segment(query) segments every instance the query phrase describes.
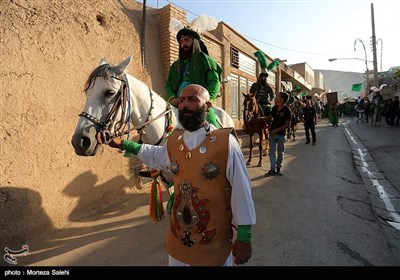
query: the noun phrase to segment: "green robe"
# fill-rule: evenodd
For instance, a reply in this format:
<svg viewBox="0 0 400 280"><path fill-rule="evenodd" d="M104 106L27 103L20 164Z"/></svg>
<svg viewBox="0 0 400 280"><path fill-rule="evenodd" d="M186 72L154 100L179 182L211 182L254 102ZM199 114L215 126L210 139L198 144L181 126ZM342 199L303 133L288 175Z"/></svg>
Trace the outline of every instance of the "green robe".
<svg viewBox="0 0 400 280"><path fill-rule="evenodd" d="M198 84L206 88L209 92L211 101L214 102L218 95L220 89L220 85L222 70L216 61L206 54L200 52L197 56L185 62L180 58L171 65L165 86L166 95L167 101L180 96L180 92L183 88L185 86L189 84ZM215 126L219 127L218 123L217 123L214 109L211 107L208 115L207 116L207 120ZM183 74L183 67L189 63L187 71Z"/></svg>

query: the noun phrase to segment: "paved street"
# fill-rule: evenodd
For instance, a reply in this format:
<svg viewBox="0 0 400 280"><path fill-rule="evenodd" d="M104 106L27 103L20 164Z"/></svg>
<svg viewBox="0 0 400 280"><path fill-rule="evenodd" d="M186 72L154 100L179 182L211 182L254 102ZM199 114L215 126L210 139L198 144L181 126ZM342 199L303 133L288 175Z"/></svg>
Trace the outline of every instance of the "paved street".
<svg viewBox="0 0 400 280"><path fill-rule="evenodd" d="M400 238L398 226L400 220L396 220L400 212L399 197L399 142L400 128L371 127L367 124L352 123L350 119L341 119L338 127L332 127L325 119L317 125L317 146L305 145L304 131L300 125L296 142L287 141L282 177L263 177L270 167L268 157L263 157L264 167L256 167L257 159L248 168L252 181L257 217L257 223L253 230L253 255L247 266L391 266L400 264L398 252ZM84 265L107 266L148 266L152 265L167 266L165 240L168 218L156 223L148 219L148 195L140 194L132 199L105 209L100 213L90 217L83 221L72 223L69 228L52 230L29 245L31 252L28 256L19 258L19 265L79 266ZM243 151L247 161L248 149L244 147Z"/></svg>

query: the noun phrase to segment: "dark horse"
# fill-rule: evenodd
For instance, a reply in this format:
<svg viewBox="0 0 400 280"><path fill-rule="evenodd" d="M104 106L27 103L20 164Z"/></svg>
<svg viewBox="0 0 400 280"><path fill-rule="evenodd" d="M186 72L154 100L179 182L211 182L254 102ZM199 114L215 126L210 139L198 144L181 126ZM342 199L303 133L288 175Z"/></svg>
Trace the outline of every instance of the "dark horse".
<svg viewBox="0 0 400 280"><path fill-rule="evenodd" d="M249 158L245 165L250 165L252 160L253 152L253 136L256 132L259 137L259 158L258 167L262 167L262 159L263 153L262 144L264 137L268 142L268 136L266 130L268 126L265 120L261 119L264 115L258 104L256 100L255 94L246 94L242 93L244 97L243 106L243 110L244 124L246 128L246 132L249 134L250 145ZM268 150L268 143L266 143L266 153Z"/></svg>

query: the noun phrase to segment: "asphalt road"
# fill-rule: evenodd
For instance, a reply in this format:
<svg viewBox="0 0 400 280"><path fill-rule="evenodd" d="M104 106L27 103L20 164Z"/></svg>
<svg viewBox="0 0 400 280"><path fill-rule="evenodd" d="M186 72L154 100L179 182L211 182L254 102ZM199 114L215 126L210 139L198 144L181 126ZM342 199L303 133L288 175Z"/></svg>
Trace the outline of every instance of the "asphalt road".
<svg viewBox="0 0 400 280"><path fill-rule="evenodd" d="M400 187L399 135L400 127L388 129L383 127L372 127L367 124L357 124L348 119L341 119L338 127L332 127L324 120L316 126L317 146L305 145L304 131L300 125L296 142L286 142L285 159L281 177L263 177L269 168L268 156L263 159L264 167L256 167L257 159L247 168L252 180L257 222L253 229L253 256L246 266L395 266L400 264L398 253L399 243L399 231L396 227L396 217L400 212L398 191ZM111 206L99 213L79 222L72 223L69 228L51 230L29 243L30 255L18 257L18 265L43 266L167 266L167 258L165 244L168 216L162 222L152 222L148 217L148 195L139 193L134 199ZM392 209L388 209L378 192L383 192L388 195ZM244 147L243 151L246 159L249 150ZM375 186L377 179L382 185ZM368 168L374 168L371 174Z"/></svg>

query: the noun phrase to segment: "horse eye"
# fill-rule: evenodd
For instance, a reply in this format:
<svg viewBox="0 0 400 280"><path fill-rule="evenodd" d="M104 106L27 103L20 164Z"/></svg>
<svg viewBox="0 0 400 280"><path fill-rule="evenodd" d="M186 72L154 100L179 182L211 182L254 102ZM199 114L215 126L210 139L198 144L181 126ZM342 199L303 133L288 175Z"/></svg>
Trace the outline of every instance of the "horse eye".
<svg viewBox="0 0 400 280"><path fill-rule="evenodd" d="M108 97L110 97L114 95L115 93L115 91L111 90L109 90L105 92L105 96Z"/></svg>

